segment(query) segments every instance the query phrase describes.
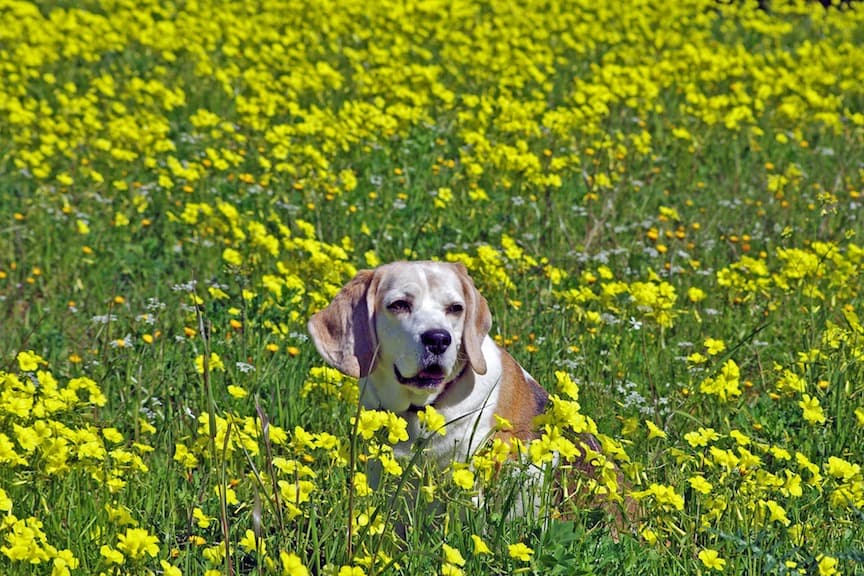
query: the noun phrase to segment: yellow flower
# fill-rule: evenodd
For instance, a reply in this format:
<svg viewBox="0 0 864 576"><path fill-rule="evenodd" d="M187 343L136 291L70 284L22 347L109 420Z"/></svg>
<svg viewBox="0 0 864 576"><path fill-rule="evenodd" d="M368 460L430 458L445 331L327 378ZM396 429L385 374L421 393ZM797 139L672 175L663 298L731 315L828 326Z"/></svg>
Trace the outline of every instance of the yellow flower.
<svg viewBox="0 0 864 576"><path fill-rule="evenodd" d="M733 360L729 359L722 367L719 375L715 378L706 378L700 385L700 392L707 394L715 395L723 401L725 401L741 395L740 385L740 372L738 366Z"/></svg>
<svg viewBox="0 0 864 576"><path fill-rule="evenodd" d="M619 417L622 422L621 435L625 437L629 437L634 435L639 429L639 419L636 415L625 418Z"/></svg>
<svg viewBox="0 0 864 576"><path fill-rule="evenodd" d="M425 501L430 504L435 501L435 493L437 489L436 485L430 481L429 483L424 485L419 488L419 490Z"/></svg>
<svg viewBox="0 0 864 576"><path fill-rule="evenodd" d="M837 571L838 559L825 555L821 555L817 557L818 565L818 570L819 576L833 576L841 574L838 569Z"/></svg>
<svg viewBox="0 0 864 576"><path fill-rule="evenodd" d="M803 490L801 486L802 481L801 476L785 469L784 472L786 479L781 490L786 495L792 497L799 497L803 495Z"/></svg>
<svg viewBox="0 0 864 576"><path fill-rule="evenodd" d="M257 538L253 530L247 529L243 537L240 539L239 544L242 549L249 553L257 553L262 555L266 555L266 549L265 542L262 540Z"/></svg>
<svg viewBox="0 0 864 576"><path fill-rule="evenodd" d="M497 414L493 414L495 422L495 431L503 431L512 430L513 426L511 422L505 418L500 416Z"/></svg>
<svg viewBox="0 0 864 576"><path fill-rule="evenodd" d="M518 543L509 545L508 550L509 556L514 559L526 562L530 561L534 551L529 547L523 543Z"/></svg>
<svg viewBox="0 0 864 576"><path fill-rule="evenodd" d="M20 370L26 372L32 372L37 370L39 365L46 365L47 363L43 358L31 350L27 351L22 351L18 353L17 358Z"/></svg>
<svg viewBox="0 0 864 576"><path fill-rule="evenodd" d="M369 495L373 492L372 488L368 485L368 479L366 474L361 472L354 473L353 481L353 485L355 493L360 497L364 497Z"/></svg>
<svg viewBox="0 0 864 576"><path fill-rule="evenodd" d="M166 576L182 576L182 571L177 567L172 565L165 560L161 560L160 565L163 570L163 574Z"/></svg>
<svg viewBox="0 0 864 576"><path fill-rule="evenodd" d="M175 452L173 460L179 463L188 469L193 469L197 467L199 463L197 457L190 451L187 446L177 443L179 444L175 444Z"/></svg>
<svg viewBox="0 0 864 576"><path fill-rule="evenodd" d="M852 464L846 460L830 455L826 469L829 475L847 482L851 480L861 472L860 466L856 464Z"/></svg>
<svg viewBox="0 0 864 576"><path fill-rule="evenodd" d="M440 576L464 576L465 573L463 569L456 565L448 563L444 563L441 568Z"/></svg>
<svg viewBox="0 0 864 576"><path fill-rule="evenodd" d="M803 393L806 386L806 381L800 376L790 370L784 370L781 378L777 382L776 387L779 392L794 393Z"/></svg>
<svg viewBox="0 0 864 576"><path fill-rule="evenodd" d="M655 544L658 540L658 536L656 532L652 529L648 527L644 527L640 533L647 543L651 545Z"/></svg>
<svg viewBox="0 0 864 576"><path fill-rule="evenodd" d="M282 564L282 576L309 576L309 572L297 555L293 553L288 553L284 551L280 551L280 560Z"/></svg>
<svg viewBox="0 0 864 576"><path fill-rule="evenodd" d="M472 533L471 537L473 544L473 554L477 555L484 554L492 554L490 549L480 536Z"/></svg>
<svg viewBox="0 0 864 576"><path fill-rule="evenodd" d="M421 424L429 432L445 436L447 432L446 427L446 421L443 415L438 412L433 406L429 405L417 413L418 419Z"/></svg>
<svg viewBox="0 0 864 576"><path fill-rule="evenodd" d="M12 500L8 496L6 492L0 487L0 511L7 512L11 512L13 504Z"/></svg>
<svg viewBox="0 0 864 576"><path fill-rule="evenodd" d="M79 565L79 560L74 556L70 550L59 550L53 560L52 576L70 576L72 570L76 569Z"/></svg>
<svg viewBox="0 0 864 576"><path fill-rule="evenodd" d="M128 528L125 533L118 535L118 543L117 548L134 560L142 558L146 554L154 558L159 551L158 542L158 538L149 534L146 529L136 528Z"/></svg>
<svg viewBox="0 0 864 576"><path fill-rule="evenodd" d="M812 424L824 424L826 421L826 417L818 399L807 394L804 394L801 401L797 404L802 408L804 420Z"/></svg>
<svg viewBox="0 0 864 576"><path fill-rule="evenodd" d="M442 187L437 190L433 203L436 208L446 208L451 201L453 200L454 196L451 188L447 187Z"/></svg>
<svg viewBox="0 0 864 576"><path fill-rule="evenodd" d="M704 345L708 354L712 356L716 356L726 350L726 346L723 340L715 339L710 337L705 339Z"/></svg>
<svg viewBox="0 0 864 576"><path fill-rule="evenodd" d="M575 401L578 401L579 389L577 384L572 379L568 373L564 371L555 371L556 385L556 389L560 391L564 395Z"/></svg>
<svg viewBox="0 0 864 576"><path fill-rule="evenodd" d="M243 261L241 254L237 250L230 248L225 248L223 251L222 258L227 264L234 266L240 266Z"/></svg>
<svg viewBox="0 0 864 576"><path fill-rule="evenodd" d="M407 421L401 417L391 412L386 413L387 418L388 440L389 444L396 444L400 442L408 440L409 437L407 431Z"/></svg>
<svg viewBox="0 0 864 576"><path fill-rule="evenodd" d="M785 509L773 500L768 500L766 501L762 500L758 503L763 509L767 509L769 515L768 518L768 522L777 522L787 527L791 523L786 514Z"/></svg>
<svg viewBox="0 0 864 576"><path fill-rule="evenodd" d="M103 428L102 433L103 437L110 442L117 444L123 442L124 439L122 433L115 428L111 427L109 428Z"/></svg>
<svg viewBox="0 0 864 576"><path fill-rule="evenodd" d="M734 429L730 431L729 435L735 440L737 445L742 446L749 446L752 441L748 436L739 430Z"/></svg>
<svg viewBox="0 0 864 576"><path fill-rule="evenodd" d="M196 535L191 535L189 538L189 543L197 547L203 546L207 543L206 539L200 536Z"/></svg>
<svg viewBox="0 0 864 576"><path fill-rule="evenodd" d="M653 422L649 420L644 420L649 432L648 439L658 438L665 439L667 436L667 434L653 423Z"/></svg>
<svg viewBox="0 0 864 576"><path fill-rule="evenodd" d="M864 407L860 407L856 409L854 413L856 418L856 422L859 427L864 427Z"/></svg>
<svg viewBox="0 0 864 576"><path fill-rule="evenodd" d="M687 296L690 301L694 303L697 303L705 299L706 295L704 291L699 288L695 287L690 287L687 292Z"/></svg>
<svg viewBox="0 0 864 576"><path fill-rule="evenodd" d="M278 483L283 501L287 503L291 503L296 505L308 502L312 493L316 490L316 486L313 482L306 480L289 481L281 480ZM231 491L230 487L228 490Z"/></svg>
<svg viewBox="0 0 864 576"><path fill-rule="evenodd" d="M702 476L696 476L690 477L688 481L692 488L698 492L704 494L709 494L713 488L713 485L709 482Z"/></svg>
<svg viewBox="0 0 864 576"><path fill-rule="evenodd" d="M715 464L722 466L730 470L737 467L740 459L731 451L722 449L712 446L709 451L712 459Z"/></svg>
<svg viewBox="0 0 864 576"><path fill-rule="evenodd" d="M649 497L653 497L658 507L663 510L670 511L676 510L679 511L683 510L685 502L684 497L676 493L674 487L653 483L645 490L632 492L631 496L637 500L641 500Z"/></svg>
<svg viewBox="0 0 864 576"><path fill-rule="evenodd" d="M387 474L398 477L402 475L403 469L396 459L391 455L387 453L384 453L380 455L379 459L381 463L383 471Z"/></svg>
<svg viewBox="0 0 864 576"><path fill-rule="evenodd" d="M444 558L446 563L452 564L460 567L464 566L466 562L460 551L456 548L450 546L446 544L443 544Z"/></svg>
<svg viewBox="0 0 864 576"><path fill-rule="evenodd" d="M116 508L111 506L110 504L106 504L105 509L108 514L109 522L114 526L137 526L138 522L133 518L130 510L125 506L119 504Z"/></svg>
<svg viewBox="0 0 864 576"><path fill-rule="evenodd" d="M248 396L248 392L243 388L239 386L233 385L228 385L227 390L230 395L235 398L244 398Z"/></svg>
<svg viewBox="0 0 864 576"><path fill-rule="evenodd" d="M195 520L197 526L203 529L208 529L213 519L205 514L201 508L195 507L193 510L193 517Z"/></svg>
<svg viewBox="0 0 864 576"><path fill-rule="evenodd" d="M699 552L698 557L705 567L722 572L727 561L719 557L719 553L715 550L710 549L706 549Z"/></svg>
<svg viewBox="0 0 864 576"><path fill-rule="evenodd" d="M375 268L381 264L381 260L373 250L369 250L364 253L364 258L368 267Z"/></svg>
<svg viewBox="0 0 864 576"><path fill-rule="evenodd" d="M215 353L211 352L209 359L208 368L211 372L215 370L225 371L224 365L220 357ZM197 373L202 374L204 373L204 355L198 355L195 360L195 364Z"/></svg>
<svg viewBox="0 0 864 576"><path fill-rule="evenodd" d="M475 479L472 471L466 468L462 468L453 472L453 480L456 485L465 490L471 490L474 486Z"/></svg>
<svg viewBox="0 0 864 576"><path fill-rule="evenodd" d="M119 551L107 545L103 545L100 549L100 555L106 559L109 563L114 564L122 564L125 562L125 558L123 554Z"/></svg>
<svg viewBox="0 0 864 576"><path fill-rule="evenodd" d="M359 419L356 423L357 431L364 440L368 440L372 439L376 432L386 425L387 418L384 412L376 410L364 410L359 413Z"/></svg>
<svg viewBox="0 0 864 576"><path fill-rule="evenodd" d="M684 438L692 448L702 447L707 447L708 443L718 440L721 436L712 428L704 428L700 427L698 431L690 432L684 435Z"/></svg>

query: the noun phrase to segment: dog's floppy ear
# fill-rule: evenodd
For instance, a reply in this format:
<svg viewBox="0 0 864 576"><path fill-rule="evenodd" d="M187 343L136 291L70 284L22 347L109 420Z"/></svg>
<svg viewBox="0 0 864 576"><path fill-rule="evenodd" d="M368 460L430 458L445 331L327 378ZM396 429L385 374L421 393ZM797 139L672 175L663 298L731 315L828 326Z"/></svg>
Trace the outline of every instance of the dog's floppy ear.
<svg viewBox="0 0 864 576"><path fill-rule="evenodd" d="M465 324L462 337L464 349L474 372L481 375L485 374L487 370L486 362L482 352L482 344L491 327L492 317L487 301L476 288L464 265L460 263L455 263L456 269L462 283L463 291L466 301L465 312L466 310Z"/></svg>
<svg viewBox="0 0 864 576"><path fill-rule="evenodd" d="M370 294L374 297L375 281L375 270L360 270L339 292L328 306L311 317L307 326L317 349L327 362L345 374L356 378L365 377L371 371L375 357L377 345L373 322L373 313Z"/></svg>

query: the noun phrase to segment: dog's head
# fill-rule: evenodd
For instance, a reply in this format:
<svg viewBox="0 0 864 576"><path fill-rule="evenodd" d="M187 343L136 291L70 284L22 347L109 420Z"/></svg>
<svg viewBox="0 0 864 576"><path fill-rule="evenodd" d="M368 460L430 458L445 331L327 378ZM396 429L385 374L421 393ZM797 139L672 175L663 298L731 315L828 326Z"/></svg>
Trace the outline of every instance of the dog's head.
<svg viewBox="0 0 864 576"><path fill-rule="evenodd" d="M491 326L491 315L486 301L476 289L464 266L458 264L435 262L395 262L375 269L362 271L346 284L329 305L310 319L308 328L318 350L329 363L344 373L359 378L366 378L364 404L402 413L411 406L422 406L434 401L449 382L457 378L468 368L479 374L486 374L486 362L480 348Z"/></svg>

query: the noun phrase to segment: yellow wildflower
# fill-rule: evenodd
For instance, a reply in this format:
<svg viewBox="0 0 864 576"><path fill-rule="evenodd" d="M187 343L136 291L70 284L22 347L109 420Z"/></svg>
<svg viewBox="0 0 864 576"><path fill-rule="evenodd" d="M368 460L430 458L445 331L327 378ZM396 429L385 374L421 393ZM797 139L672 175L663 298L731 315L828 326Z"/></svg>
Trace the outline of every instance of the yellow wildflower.
<svg viewBox="0 0 864 576"><path fill-rule="evenodd" d="M455 484L464 490L469 490L473 489L475 480L474 473L470 470L466 468L461 468L454 471L452 477Z"/></svg>
<svg viewBox="0 0 864 576"><path fill-rule="evenodd" d="M715 378L706 378L700 385L700 392L707 394L716 395L721 401L726 401L741 395L740 384L740 372L738 366L733 360L729 359L722 367L719 375Z"/></svg>
<svg viewBox="0 0 864 576"><path fill-rule="evenodd" d="M177 567L172 565L168 562L164 560L160 560L160 565L163 571L162 573L166 576L182 576L182 571Z"/></svg>
<svg viewBox="0 0 864 576"><path fill-rule="evenodd" d="M219 355L212 351L209 358L208 368L211 372L215 370L225 371L224 365ZM196 371L200 374L204 373L204 355L198 355L195 360Z"/></svg>
<svg viewBox="0 0 864 576"><path fill-rule="evenodd" d="M508 553L511 558L525 562L529 562L534 552L530 547L521 542L519 543L508 545Z"/></svg>
<svg viewBox="0 0 864 576"><path fill-rule="evenodd" d="M492 554L490 549L480 536L472 533L471 537L473 545L473 555L488 554Z"/></svg>
<svg viewBox="0 0 864 576"><path fill-rule="evenodd" d="M697 431L691 432L684 435L684 439L694 448L701 447L707 447L708 443L720 439L720 435L712 428L706 428L700 427Z"/></svg>
<svg viewBox="0 0 864 576"><path fill-rule="evenodd" d="M262 555L266 555L266 549L265 542L257 537L252 529L247 529L238 543L242 549L249 553L257 553Z"/></svg>
<svg viewBox="0 0 864 576"><path fill-rule="evenodd" d="M241 254L237 250L230 248L224 248L222 255L222 259L228 264L234 266L239 266L243 263L243 259Z"/></svg>
<svg viewBox="0 0 864 576"><path fill-rule="evenodd" d="M155 557L159 550L158 543L158 538L149 534L146 529L136 528L128 528L124 534L119 534L117 548L134 560L143 558L145 554L150 556Z"/></svg>
<svg viewBox="0 0 864 576"><path fill-rule="evenodd" d="M100 549L100 555L107 560L110 564L123 564L125 561L125 557L120 551L113 548L107 545L102 545Z"/></svg>
<svg viewBox="0 0 864 576"><path fill-rule="evenodd" d="M721 353L726 350L726 346L723 340L716 339L709 337L704 340L704 345L708 354L711 356L715 356Z"/></svg>
<svg viewBox="0 0 864 576"><path fill-rule="evenodd" d="M445 562L458 566L464 566L466 562L464 558L459 550L444 543L443 546L444 556Z"/></svg>
<svg viewBox="0 0 864 576"><path fill-rule="evenodd" d="M667 436L666 432L662 430L658 427L653 422L649 420L645 420L646 427L648 428L648 439L658 438L665 439Z"/></svg>
<svg viewBox="0 0 864 576"><path fill-rule="evenodd" d="M719 557L719 553L715 550L711 549L706 549L699 552L698 557L705 567L714 570L723 571L726 561Z"/></svg>
<svg viewBox="0 0 864 576"><path fill-rule="evenodd" d="M280 559L282 566L282 576L309 576L309 572L300 559L296 554L283 551L280 551Z"/></svg>
<svg viewBox="0 0 864 576"><path fill-rule="evenodd" d="M27 351L22 351L18 353L17 358L20 370L24 372L32 372L37 370L40 365L46 365L47 363L43 358L31 350Z"/></svg>
<svg viewBox="0 0 864 576"><path fill-rule="evenodd" d="M804 419L811 424L824 424L826 421L826 417L818 399L807 394L804 394L798 404L802 409Z"/></svg>
<svg viewBox="0 0 864 576"><path fill-rule="evenodd" d="M837 568L839 562L837 558L825 555L821 555L817 557L818 565L818 570L819 576L833 576L841 574Z"/></svg>
<svg viewBox="0 0 864 576"><path fill-rule="evenodd" d="M697 476L690 477L688 481L691 487L696 491L702 494L709 494L713 488L713 485L709 482L702 476L697 475Z"/></svg>
<svg viewBox="0 0 864 576"><path fill-rule="evenodd" d="M777 522L787 527L791 522L787 516L785 509L773 500L761 500L759 503L760 507L768 511L768 522Z"/></svg>
<svg viewBox="0 0 864 576"><path fill-rule="evenodd" d="M433 406L429 405L417 413L418 420L428 432L436 433L442 436L445 436L447 432L446 427L446 421L443 415L438 412Z"/></svg>

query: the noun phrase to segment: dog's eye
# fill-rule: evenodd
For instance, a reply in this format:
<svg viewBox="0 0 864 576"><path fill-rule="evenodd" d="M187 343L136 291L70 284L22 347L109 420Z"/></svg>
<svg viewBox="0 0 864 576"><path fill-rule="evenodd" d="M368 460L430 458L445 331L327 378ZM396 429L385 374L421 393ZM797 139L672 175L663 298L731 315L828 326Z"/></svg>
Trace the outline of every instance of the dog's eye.
<svg viewBox="0 0 864 576"><path fill-rule="evenodd" d="M462 313L464 309L463 305L459 303L451 303L447 308L447 313L450 314L457 315Z"/></svg>
<svg viewBox="0 0 864 576"><path fill-rule="evenodd" d="M407 313L411 311L411 305L408 301L404 300L395 300L387 306L387 309L396 314L403 313Z"/></svg>

